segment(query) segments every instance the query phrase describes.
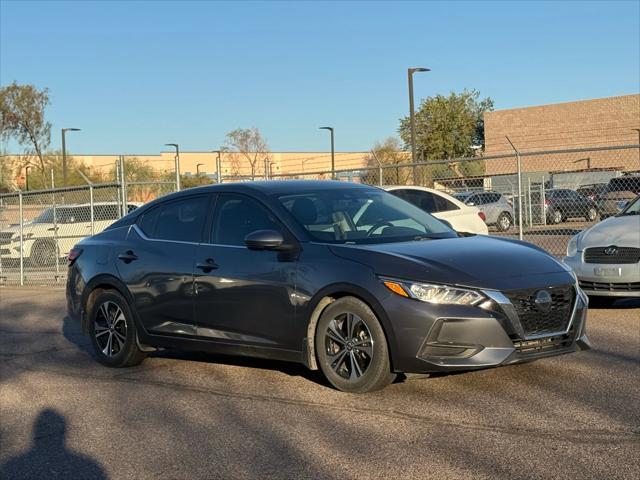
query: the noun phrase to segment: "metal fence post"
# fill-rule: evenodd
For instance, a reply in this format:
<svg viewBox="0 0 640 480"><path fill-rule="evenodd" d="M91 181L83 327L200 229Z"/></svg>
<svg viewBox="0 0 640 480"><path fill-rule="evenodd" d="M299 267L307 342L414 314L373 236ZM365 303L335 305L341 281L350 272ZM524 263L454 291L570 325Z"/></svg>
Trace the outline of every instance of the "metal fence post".
<svg viewBox="0 0 640 480"><path fill-rule="evenodd" d="M23 286L24 284L24 249L23 230L24 226L23 215L23 200L22 191L18 191L19 207L19 232L20 258L20 285Z"/></svg>
<svg viewBox="0 0 640 480"><path fill-rule="evenodd" d="M128 199L126 179L126 169L124 156L120 156L120 166L119 170L120 172L120 176L121 204L121 218L127 214L127 203Z"/></svg>
<svg viewBox="0 0 640 480"><path fill-rule="evenodd" d="M52 192L53 214L54 232L55 254L56 282L58 282L60 272L59 267L59 262L60 254L59 249L58 234L57 213L57 209L55 191L54 171L55 170L51 169L51 181L53 193Z"/></svg>
<svg viewBox="0 0 640 480"><path fill-rule="evenodd" d="M547 225L546 206L546 185L545 178L543 175L542 179L541 192L541 213L543 225Z"/></svg>
<svg viewBox="0 0 640 480"><path fill-rule="evenodd" d="M528 213L528 222L530 227L533 226L532 208L531 199L531 177L528 177L528 188L527 193Z"/></svg>
<svg viewBox="0 0 640 480"><path fill-rule="evenodd" d="M522 183L521 160L520 152L519 152L511 141L507 135L506 138L516 154L517 165L518 197L518 229L519 239L523 241L522 215Z"/></svg>

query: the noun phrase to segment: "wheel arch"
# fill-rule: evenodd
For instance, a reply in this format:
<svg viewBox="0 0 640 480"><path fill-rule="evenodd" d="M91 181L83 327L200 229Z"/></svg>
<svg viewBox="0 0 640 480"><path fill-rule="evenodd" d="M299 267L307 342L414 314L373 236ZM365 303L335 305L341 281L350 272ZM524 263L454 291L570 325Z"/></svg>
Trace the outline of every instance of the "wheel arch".
<svg viewBox="0 0 640 480"><path fill-rule="evenodd" d="M380 322L381 327L384 331L390 355L390 361L392 369L396 343L388 316L379 301L369 292L365 289L356 285L345 283L338 283L326 287L317 292L309 302L305 316L306 320L306 325L305 336L303 342L303 360L306 366L312 370L318 370L317 357L315 347L315 335L319 319L323 312L330 304L343 297L353 297L361 301L370 308Z"/></svg>
<svg viewBox="0 0 640 480"><path fill-rule="evenodd" d="M92 307L96 297L99 292L107 290L114 290L123 296L129 305L134 317L134 322L138 330L140 323L137 318L137 312L135 311L133 298L125 284L121 280L114 276L109 274L102 274L93 278L86 284L82 294L81 301L82 308L84 312L82 316L82 331L88 334L89 328L89 313Z"/></svg>

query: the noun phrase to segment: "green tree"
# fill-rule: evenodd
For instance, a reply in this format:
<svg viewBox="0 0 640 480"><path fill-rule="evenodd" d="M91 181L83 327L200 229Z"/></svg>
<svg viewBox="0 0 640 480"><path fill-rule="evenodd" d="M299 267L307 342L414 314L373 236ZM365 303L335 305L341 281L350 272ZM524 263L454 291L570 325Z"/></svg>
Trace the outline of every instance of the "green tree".
<svg viewBox="0 0 640 480"><path fill-rule="evenodd" d="M20 85L14 82L7 86L0 88L0 138L4 140L12 139L25 148L27 153L35 156L35 167L44 183L47 174L46 161L46 152L50 144L51 123L45 120L45 110L50 102L47 88L39 89L32 85Z"/></svg>
<svg viewBox="0 0 640 480"><path fill-rule="evenodd" d="M184 189L196 187L206 185L212 184L214 182L210 178L205 175L181 175L181 188Z"/></svg>
<svg viewBox="0 0 640 480"><path fill-rule="evenodd" d="M366 158L367 165L370 169L365 179L366 183L379 184L379 167L382 166L383 184L388 185L404 185L408 183L411 178L412 170L410 167L400 167L404 164L410 163L410 156L403 150L399 140L394 137L390 137L381 142L377 142L373 147L370 154Z"/></svg>
<svg viewBox="0 0 640 480"><path fill-rule="evenodd" d="M484 113L493 110L493 100L487 97L481 100L479 91L465 90L460 93L451 92L448 96L438 95L424 99L415 114L416 152L418 159L433 160L465 158L477 157L476 150L478 146L484 149ZM458 162L454 165L434 166L431 173L435 179L460 176L473 176L485 174L485 166L483 160ZM410 118L406 117L400 120L399 133L406 148L410 150Z"/></svg>
<svg viewBox="0 0 640 480"><path fill-rule="evenodd" d="M33 167L29 173L29 190L39 190L51 188L51 172L53 170L54 184L57 188L63 185L63 178L62 155L61 150L43 154L44 175L33 174L40 171L40 163L34 160L33 156L23 156L18 163L21 175L26 174L26 167ZM98 183L102 180L101 176L92 172L90 168L83 163L72 156L67 155L67 186L86 185L87 183L83 175L94 183Z"/></svg>
<svg viewBox="0 0 640 480"><path fill-rule="evenodd" d="M254 128L244 129L240 128L227 133L225 142L225 146L229 151L237 153L249 163L251 174L251 180L255 179L256 175L258 174L260 165L264 160L269 158L268 153L269 152L266 140L263 137L258 128Z"/></svg>

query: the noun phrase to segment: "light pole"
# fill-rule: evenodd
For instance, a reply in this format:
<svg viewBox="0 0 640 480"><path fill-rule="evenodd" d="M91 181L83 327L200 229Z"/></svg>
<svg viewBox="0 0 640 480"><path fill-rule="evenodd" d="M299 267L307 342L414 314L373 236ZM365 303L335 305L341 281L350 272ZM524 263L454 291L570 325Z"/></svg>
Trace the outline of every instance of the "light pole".
<svg viewBox="0 0 640 480"><path fill-rule="evenodd" d="M180 174L179 153L179 145L174 143L169 143L164 145L174 147L176 151L175 158L175 175L176 191L180 191Z"/></svg>
<svg viewBox="0 0 640 480"><path fill-rule="evenodd" d="M29 189L29 170L33 167L29 165L25 167L25 183L26 191L30 190Z"/></svg>
<svg viewBox="0 0 640 480"><path fill-rule="evenodd" d="M632 129L638 133L638 143L640 146L640 128L635 128L637 129ZM638 147L638 159L640 163L640 147Z"/></svg>
<svg viewBox="0 0 640 480"><path fill-rule="evenodd" d="M410 118L411 151L413 168L413 176L414 184L416 181L417 173L417 169L415 165L416 161L415 134L414 96L413 89L413 74L416 72L426 72L431 70L427 68L418 67L414 68L408 68L408 82L409 96Z"/></svg>
<svg viewBox="0 0 640 480"><path fill-rule="evenodd" d="M218 184L222 183L222 179L221 174L222 176L221 167L221 150L214 150L210 153L214 153L217 154L216 161L216 172L217 170L216 177L217 177L216 181Z"/></svg>
<svg viewBox="0 0 640 480"><path fill-rule="evenodd" d="M67 186L67 170L66 147L66 131L80 131L80 128L62 128L61 132L62 134L62 156L63 182L63 186Z"/></svg>
<svg viewBox="0 0 640 480"><path fill-rule="evenodd" d="M335 180L335 159L334 138L334 128L332 127L321 127L318 129L324 129L329 131L330 133L331 149L331 167L332 179Z"/></svg>
<svg viewBox="0 0 640 480"><path fill-rule="evenodd" d="M200 166L204 166L206 164L200 163L199 162L196 166L197 176L200 176L200 172L199 168Z"/></svg>

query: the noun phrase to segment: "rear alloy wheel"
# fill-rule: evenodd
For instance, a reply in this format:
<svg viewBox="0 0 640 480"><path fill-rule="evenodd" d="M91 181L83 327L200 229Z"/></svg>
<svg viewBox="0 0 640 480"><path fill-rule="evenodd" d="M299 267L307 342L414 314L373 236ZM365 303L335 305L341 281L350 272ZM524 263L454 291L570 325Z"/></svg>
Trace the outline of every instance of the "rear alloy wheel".
<svg viewBox="0 0 640 480"><path fill-rule="evenodd" d="M37 267L48 267L55 266L58 260L56 245L53 241L45 240L37 240L34 244L31 249L29 260L30 265Z"/></svg>
<svg viewBox="0 0 640 480"><path fill-rule="evenodd" d="M559 210L554 210L551 215L551 220L553 224L558 224L562 222L563 221L563 217L561 211Z"/></svg>
<svg viewBox="0 0 640 480"><path fill-rule="evenodd" d="M344 392L363 393L384 388L396 378L391 371L388 349L385 334L376 317L367 305L354 297L344 297L330 304L322 314L318 323L315 340L319 364L325 376L334 387Z"/></svg>
<svg viewBox="0 0 640 480"><path fill-rule="evenodd" d="M116 291L107 290L100 293L94 301L90 314L91 323L90 328L91 339L98 361L108 366L115 367L125 367L139 364L145 357L144 353L139 349L136 340L135 326L133 325L131 312L125 299Z"/></svg>
<svg viewBox="0 0 640 480"><path fill-rule="evenodd" d="M502 232L506 231L510 229L513 223L512 219L509 213L505 212L502 212L498 218L496 225L498 230Z"/></svg>
<svg viewBox="0 0 640 480"><path fill-rule="evenodd" d="M585 217L587 221L595 221L597 218L598 213L597 212L595 208L591 207L590 206Z"/></svg>

